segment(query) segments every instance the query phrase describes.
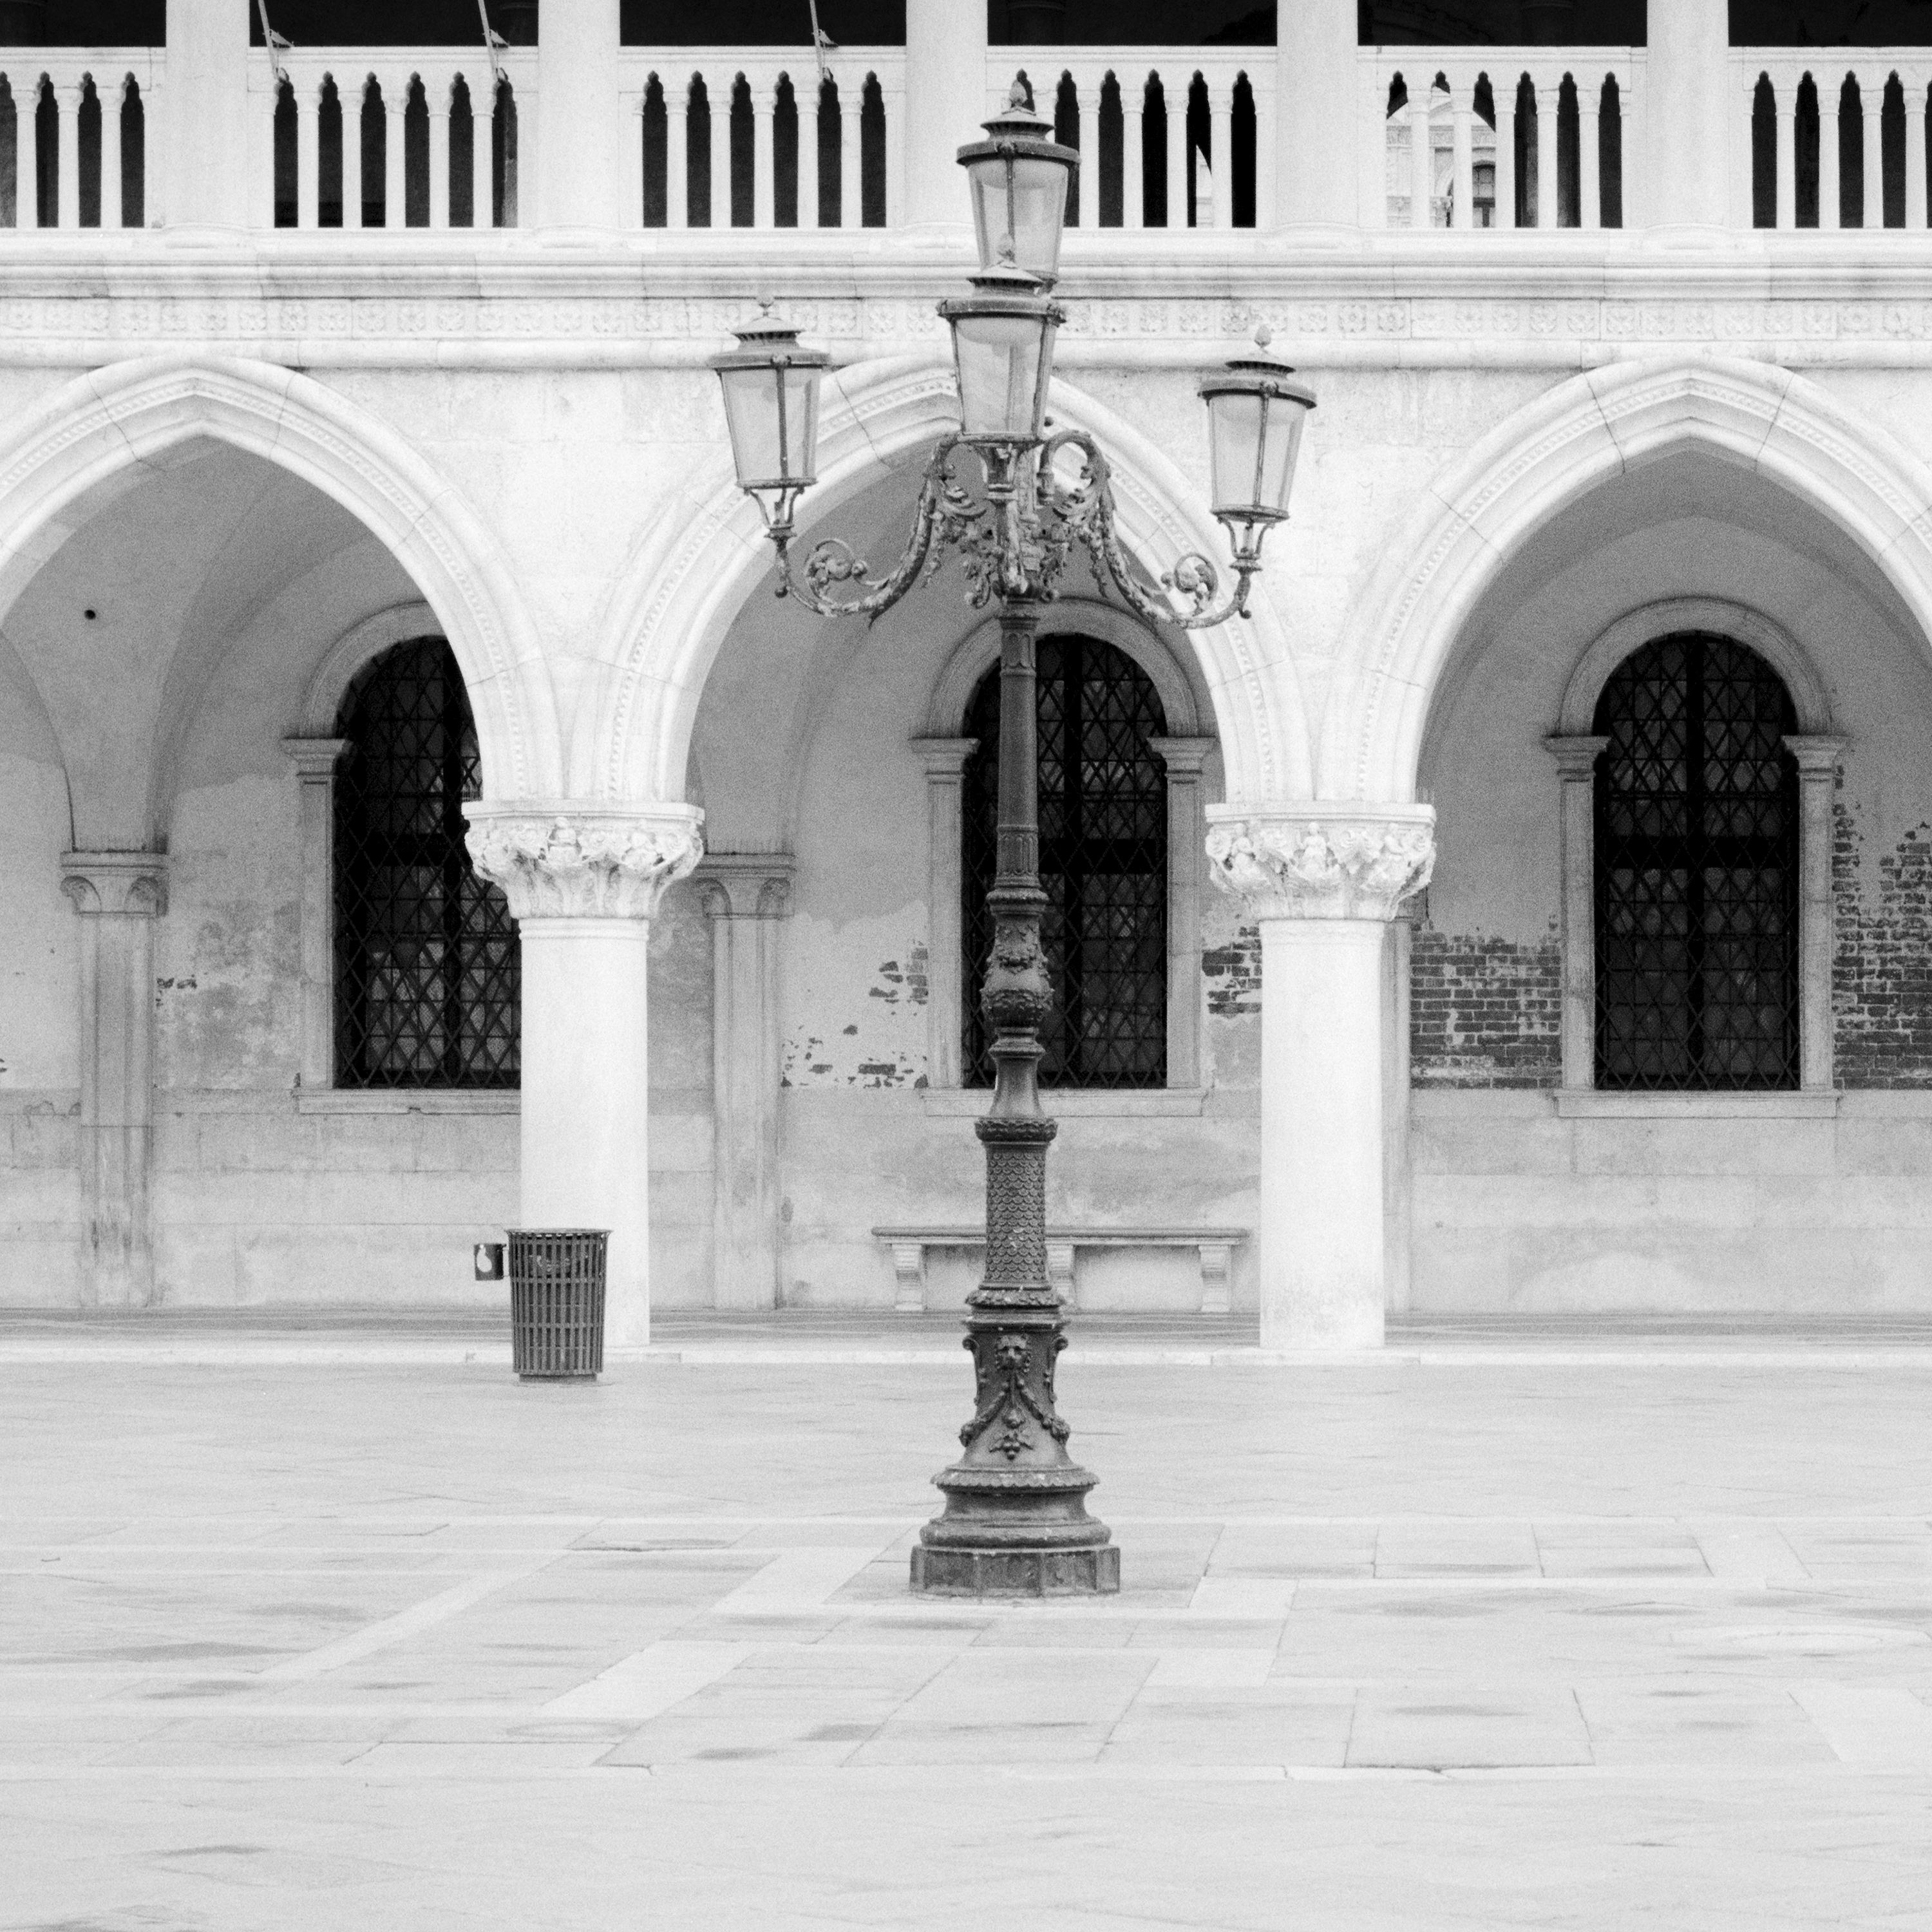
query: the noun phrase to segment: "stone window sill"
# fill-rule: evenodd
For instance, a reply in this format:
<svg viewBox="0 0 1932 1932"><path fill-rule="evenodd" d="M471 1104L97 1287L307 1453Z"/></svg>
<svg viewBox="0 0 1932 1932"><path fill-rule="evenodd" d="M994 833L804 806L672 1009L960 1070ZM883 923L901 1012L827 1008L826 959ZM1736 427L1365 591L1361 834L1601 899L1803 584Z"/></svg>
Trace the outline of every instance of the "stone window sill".
<svg viewBox="0 0 1932 1932"><path fill-rule="evenodd" d="M1204 1110L1206 1089L1151 1090L1063 1090L1042 1093L1043 1111L1055 1118L1136 1118L1199 1117ZM924 1110L928 1117L976 1118L986 1112L991 1097L991 1089L925 1088L922 1091Z"/></svg>
<svg viewBox="0 0 1932 1932"><path fill-rule="evenodd" d="M1837 1090L1662 1094L1560 1090L1553 1096L1558 1118L1632 1120L1829 1119L1838 1116L1843 1094Z"/></svg>
<svg viewBox="0 0 1932 1932"><path fill-rule="evenodd" d="M296 1094L296 1112L300 1115L405 1116L410 1114L452 1117L516 1114L520 1112L520 1095L514 1090L424 1090L297 1089Z"/></svg>

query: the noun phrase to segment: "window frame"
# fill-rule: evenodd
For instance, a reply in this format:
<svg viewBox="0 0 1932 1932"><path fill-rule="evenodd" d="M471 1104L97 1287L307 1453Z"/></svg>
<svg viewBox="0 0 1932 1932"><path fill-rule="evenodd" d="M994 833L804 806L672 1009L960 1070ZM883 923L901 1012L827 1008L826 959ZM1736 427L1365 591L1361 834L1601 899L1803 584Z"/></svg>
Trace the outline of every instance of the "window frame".
<svg viewBox="0 0 1932 1932"><path fill-rule="evenodd" d="M521 1109L520 1088L343 1087L335 1084L334 784L338 763L350 742L334 734L341 706L356 677L370 662L413 638L447 634L428 602L414 600L387 608L352 626L330 646L310 678L302 704L299 728L281 741L296 785L301 997L300 1039L293 1094L298 1112L321 1114L484 1115L515 1114Z"/></svg>
<svg viewBox="0 0 1932 1932"><path fill-rule="evenodd" d="M1155 632L1115 606L1076 594L1055 601L1054 629L1090 634L1124 651L1152 682L1168 722L1168 735L1151 742L1166 769L1168 842L1167 1082L1166 1088L1112 1088L1061 1087L1050 1090L1049 1112L1071 1116L1162 1116L1199 1114L1204 1104L1200 1057L1206 995L1199 966L1206 880L1204 788L1218 779L1219 746L1207 707L1180 658ZM976 742L962 735L974 693L1000 656L998 620L988 619L956 645L934 684L925 729L910 740L926 770L928 805L928 928L927 1082L921 1097L928 1114L974 1116L984 1113L988 1090L962 1084L964 1001L968 995L962 956L963 768Z"/></svg>
<svg viewBox="0 0 1932 1932"><path fill-rule="evenodd" d="M1628 1116L1812 1114L1826 1100L1834 1108L1831 975L1834 938L1831 871L1832 812L1838 766L1846 741L1833 732L1826 690L1808 657L1791 636L1760 612L1725 599L1690 598L1664 600L1631 613L1604 631L1582 656L1564 691L1558 730L1545 740L1558 772L1562 862L1562 1084L1557 1100L1558 1113ZM1756 652L1783 680L1798 726L1784 741L1798 769L1798 1084L1796 1088L1712 1091L1599 1088L1596 1084L1595 860L1596 764L1607 741L1592 730L1598 703L1612 674L1638 650L1676 633L1714 633Z"/></svg>

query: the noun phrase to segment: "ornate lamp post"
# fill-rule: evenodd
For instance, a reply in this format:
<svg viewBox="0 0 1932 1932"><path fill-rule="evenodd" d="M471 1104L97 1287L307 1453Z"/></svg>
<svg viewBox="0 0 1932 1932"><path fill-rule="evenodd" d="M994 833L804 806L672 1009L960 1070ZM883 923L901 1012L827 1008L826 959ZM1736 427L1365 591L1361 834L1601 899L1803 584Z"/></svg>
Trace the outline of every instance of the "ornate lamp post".
<svg viewBox="0 0 1932 1932"><path fill-rule="evenodd" d="M1232 537L1234 586L1221 602L1221 572L1204 555L1187 555L1160 580L1164 596L1144 587L1121 549L1106 454L1082 431L1048 432L1046 413L1059 309L1050 298L1076 151L1057 144L1018 88L1008 106L958 158L969 176L980 260L970 296L938 305L952 332L961 404L962 430L940 440L927 466L904 554L883 576L837 538L818 543L796 575L790 558L798 500L814 480L818 388L828 358L800 346L796 331L767 319L737 332L740 347L717 358L740 483L759 505L781 566L777 590L822 616L878 616L957 552L976 608L998 602L1001 632L997 874L988 899L994 934L981 992L997 1073L989 1112L976 1124L986 1159L986 1274L968 1300L968 1337L977 1376L975 1413L960 1432L962 1456L934 1480L947 1499L911 1558L914 1590L964 1594L1076 1593L1118 1590L1120 1553L1084 1502L1096 1478L1072 1462L1054 1397L1054 1365L1066 1343L1063 1310L1046 1270L1045 1156L1057 1127L1040 1107L1036 1071L1053 992L1040 934L1047 900L1039 878L1035 647L1042 609L1077 544L1132 608L1154 622L1199 628L1244 615L1267 532L1284 519L1312 392L1258 340L1257 350L1202 382L1210 418L1213 509Z"/></svg>

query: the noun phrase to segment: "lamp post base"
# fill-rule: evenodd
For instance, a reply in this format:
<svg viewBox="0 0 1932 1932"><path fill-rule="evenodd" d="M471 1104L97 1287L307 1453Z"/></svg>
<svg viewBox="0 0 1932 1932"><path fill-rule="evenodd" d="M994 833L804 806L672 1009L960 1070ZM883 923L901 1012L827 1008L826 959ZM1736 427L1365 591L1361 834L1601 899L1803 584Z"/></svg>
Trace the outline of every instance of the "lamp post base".
<svg viewBox="0 0 1932 1932"><path fill-rule="evenodd" d="M1073 1549L944 1548L916 1547L910 1554L910 1588L916 1593L961 1597L1045 1597L1117 1594L1120 1588L1120 1550L1112 1546Z"/></svg>

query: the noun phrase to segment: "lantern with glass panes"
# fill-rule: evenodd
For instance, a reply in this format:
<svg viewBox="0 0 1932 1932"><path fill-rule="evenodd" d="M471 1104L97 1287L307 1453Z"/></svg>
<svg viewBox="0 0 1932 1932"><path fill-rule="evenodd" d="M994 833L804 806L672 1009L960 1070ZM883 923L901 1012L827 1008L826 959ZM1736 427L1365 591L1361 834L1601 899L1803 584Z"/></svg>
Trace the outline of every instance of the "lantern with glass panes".
<svg viewBox="0 0 1932 1932"><path fill-rule="evenodd" d="M797 332L764 314L717 362L740 484L758 504L780 562L777 591L823 616L879 616L956 553L968 573L972 604L998 604L1001 630L997 872L986 902L993 933L980 994L996 1076L990 1106L976 1124L986 1166L986 1274L968 1300L968 1340L976 1368L975 1414L961 1431L962 1456L934 1479L947 1502L912 1554L913 1588L945 1594L1057 1594L1117 1590L1120 1552L1084 1503L1096 1479L1072 1462L1055 1399L1054 1364L1064 1343L1064 1311L1046 1270L1046 1154L1057 1128L1041 1108L1036 1074L1054 989L1041 934L1048 902L1039 876L1038 740L1034 653L1043 608L1077 545L1131 607L1152 621L1192 629L1244 616L1268 531L1284 520L1312 394L1258 338L1256 349L1201 383L1209 416L1211 507L1230 535L1234 584L1222 596L1223 569L1198 553L1184 556L1150 589L1136 574L1120 546L1108 457L1089 434L1048 426L1047 409L1056 332L1065 314L1051 298L1076 150L1058 144L1017 86L1007 106L958 157L968 176L980 260L970 294L938 305L952 337L962 426L938 441L927 465L904 554L882 575L841 538L824 538L794 569L798 502L814 481L818 389L828 358L800 346Z"/></svg>
<svg viewBox="0 0 1932 1932"><path fill-rule="evenodd" d="M1013 100L958 157L968 176L980 262L970 294L938 305L952 334L962 427L938 442L928 462L904 554L883 576L840 538L821 539L796 572L791 560L799 499L814 482L818 388L830 358L800 344L797 331L766 316L736 332L740 346L717 359L740 486L758 503L782 566L778 595L795 596L820 615L879 615L956 551L968 572L976 606L1006 596L1048 598L1075 546L1083 547L1130 605L1154 622L1200 628L1245 615L1268 531L1285 520L1306 419L1316 399L1258 332L1256 348L1200 383L1209 416L1211 506L1231 536L1233 587L1222 600L1222 568L1199 553L1183 556L1160 578L1162 596L1149 590L1127 560L1119 538L1108 458L1086 432L1048 428L1047 408L1057 330L1065 314L1053 301L1068 189L1078 152L1057 143L1016 86Z"/></svg>

